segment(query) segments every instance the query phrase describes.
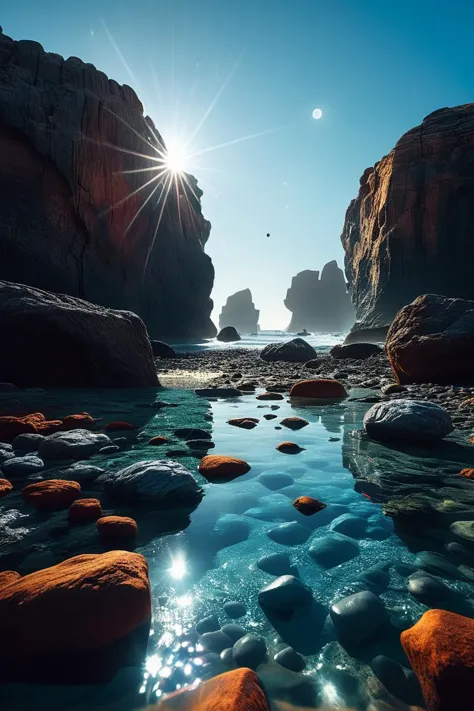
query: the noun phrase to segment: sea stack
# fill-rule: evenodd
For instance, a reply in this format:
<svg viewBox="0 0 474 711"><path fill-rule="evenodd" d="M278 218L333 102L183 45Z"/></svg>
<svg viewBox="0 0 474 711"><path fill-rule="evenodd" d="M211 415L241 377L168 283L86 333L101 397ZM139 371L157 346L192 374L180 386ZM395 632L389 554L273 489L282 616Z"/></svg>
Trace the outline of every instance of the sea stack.
<svg viewBox="0 0 474 711"><path fill-rule="evenodd" d="M341 239L345 252L345 269L360 328L384 327L391 322L399 310L422 294L435 294L472 300L474 296L474 283L472 279L472 264L474 260L474 242L472 238L472 225L474 221L474 103L461 106L440 109L427 116L422 123L402 136L391 152L362 174L358 196L348 207Z"/></svg>
<svg viewBox="0 0 474 711"><path fill-rule="evenodd" d="M314 332L331 332L346 331L353 325L355 318L354 310L347 290L343 272L338 266L336 261L331 261L324 266L320 278L319 271L306 270L299 273L293 278L291 286L288 290L284 303L287 309L292 312L292 318L287 330L293 333L298 332L304 329Z"/></svg>
<svg viewBox="0 0 474 711"><path fill-rule="evenodd" d="M143 319L152 338L165 339L214 337L216 330L210 319L214 269L203 249L210 234L210 223L202 215L200 200L202 194L193 175L158 175L158 159L166 144L131 87L109 80L103 72L73 56L65 60L59 55L45 52L39 42L14 40L0 32L0 232L2 236L1 279L80 298L102 306L131 311ZM149 183L155 173L157 180Z"/></svg>
<svg viewBox="0 0 474 711"><path fill-rule="evenodd" d="M228 326L234 326L239 333L256 333L259 329L258 321L260 312L256 309L252 299L251 292L249 288L239 291L228 297L226 302L219 317L219 327L222 329Z"/></svg>

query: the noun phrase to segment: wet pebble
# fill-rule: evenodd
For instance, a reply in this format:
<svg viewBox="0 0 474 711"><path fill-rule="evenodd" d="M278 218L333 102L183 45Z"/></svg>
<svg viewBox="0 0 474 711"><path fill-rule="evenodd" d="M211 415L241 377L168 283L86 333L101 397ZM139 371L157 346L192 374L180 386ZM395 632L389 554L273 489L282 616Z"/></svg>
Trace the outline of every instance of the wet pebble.
<svg viewBox="0 0 474 711"><path fill-rule="evenodd" d="M304 658L299 654L291 647L287 647L275 654L274 659L275 662L288 669L295 672L301 672L305 668L306 664Z"/></svg>
<svg viewBox="0 0 474 711"><path fill-rule="evenodd" d="M196 632L200 635L205 633L217 631L220 629L220 625L218 619L216 615L211 615L204 618L198 622L195 626Z"/></svg>
<svg viewBox="0 0 474 711"><path fill-rule="evenodd" d="M410 576L407 582L407 589L412 596L424 604L430 606L434 604L439 600L446 598L451 592L450 588L441 581L422 571L417 571Z"/></svg>
<svg viewBox="0 0 474 711"><path fill-rule="evenodd" d="M13 450L18 450L24 453L36 452L38 449L41 443L45 438L44 435L32 433L25 433L19 435L15 437L12 443Z"/></svg>
<svg viewBox="0 0 474 711"><path fill-rule="evenodd" d="M259 591L258 600L261 607L271 609L269 610L284 611L293 610L302 606L312 603L312 593L299 579L291 575L285 575L276 579Z"/></svg>
<svg viewBox="0 0 474 711"><path fill-rule="evenodd" d="M306 527L296 522L295 521L284 523L274 528L269 529L267 532L268 537L272 540L283 545L298 545L304 543L308 538L310 534L310 530Z"/></svg>
<svg viewBox="0 0 474 711"><path fill-rule="evenodd" d="M358 555L360 551L359 546L350 538L337 533L329 534L321 538L314 540L309 550L310 556L321 566L328 569L335 567L352 559Z"/></svg>
<svg viewBox="0 0 474 711"><path fill-rule="evenodd" d="M295 569L290 560L289 554L285 552L266 555L260 558L257 564L258 568L267 573L278 576L287 575L295 574Z"/></svg>
<svg viewBox="0 0 474 711"><path fill-rule="evenodd" d="M230 601L225 603L223 608L226 615L232 619L237 619L244 616L246 613L246 607L241 602L235 601Z"/></svg>
<svg viewBox="0 0 474 711"><path fill-rule="evenodd" d="M221 626L221 631L229 637L234 643L236 642L247 634L247 630L244 629L241 625L234 623L229 623Z"/></svg>
<svg viewBox="0 0 474 711"><path fill-rule="evenodd" d="M332 530L355 539L360 539L365 537L367 526L366 520L360 517L348 513L333 521L330 527Z"/></svg>
<svg viewBox="0 0 474 711"><path fill-rule="evenodd" d="M199 637L199 642L206 651L220 654L223 650L232 646L233 642L227 635L220 630L216 631L206 632Z"/></svg>
<svg viewBox="0 0 474 711"><path fill-rule="evenodd" d="M344 645L359 645L372 637L389 622L388 614L382 601L373 593L369 591L363 591L342 599L331 607L330 614L338 639Z"/></svg>
<svg viewBox="0 0 474 711"><path fill-rule="evenodd" d="M260 637L251 634L247 634L237 641L233 647L233 658L236 665L240 667L246 667L254 669L265 660L267 650L265 641Z"/></svg>
<svg viewBox="0 0 474 711"><path fill-rule="evenodd" d="M290 485L294 484L294 479L287 474L281 473L277 473L273 474L269 473L265 474L265 473L259 476L257 480L264 486L268 489L275 491Z"/></svg>
<svg viewBox="0 0 474 711"><path fill-rule="evenodd" d="M19 476L27 476L42 471L45 465L42 459L33 455L27 455L26 456L10 458L6 461L4 461L1 468L4 475L8 478Z"/></svg>

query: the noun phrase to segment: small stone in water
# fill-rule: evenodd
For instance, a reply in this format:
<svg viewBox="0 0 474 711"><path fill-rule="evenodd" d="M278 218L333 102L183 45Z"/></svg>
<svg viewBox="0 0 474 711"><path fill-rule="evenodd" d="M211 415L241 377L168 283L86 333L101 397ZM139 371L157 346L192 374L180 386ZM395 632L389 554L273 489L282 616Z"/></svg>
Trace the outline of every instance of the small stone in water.
<svg viewBox="0 0 474 711"><path fill-rule="evenodd" d="M299 672L304 669L306 664L304 658L299 654L291 647L287 647L279 652L274 656L274 661L278 663L282 666L290 670L295 672Z"/></svg>
<svg viewBox="0 0 474 711"><path fill-rule="evenodd" d="M200 620L195 626L196 630L199 635L209 632L218 631L220 627L218 619L216 615L211 615Z"/></svg>
<svg viewBox="0 0 474 711"><path fill-rule="evenodd" d="M229 623L221 626L221 631L229 637L234 643L236 642L247 634L247 632L242 626L235 623Z"/></svg>
<svg viewBox="0 0 474 711"><path fill-rule="evenodd" d="M224 612L232 619L236 619L242 617L246 614L246 610L245 606L241 603L236 601L231 601L224 604Z"/></svg>
<svg viewBox="0 0 474 711"><path fill-rule="evenodd" d="M298 511L304 515L309 516L314 514L326 508L327 506L326 504L318 500L308 496L301 496L294 501L293 505Z"/></svg>
<svg viewBox="0 0 474 711"><path fill-rule="evenodd" d="M212 652L219 654L225 649L231 647L233 643L231 639L225 634L221 630L205 633L199 637L199 642L206 651Z"/></svg>
<svg viewBox="0 0 474 711"><path fill-rule="evenodd" d="M233 657L236 665L242 667L242 666L254 669L263 661L266 655L266 646L265 642L262 638L251 634L247 634L235 643L233 647Z"/></svg>

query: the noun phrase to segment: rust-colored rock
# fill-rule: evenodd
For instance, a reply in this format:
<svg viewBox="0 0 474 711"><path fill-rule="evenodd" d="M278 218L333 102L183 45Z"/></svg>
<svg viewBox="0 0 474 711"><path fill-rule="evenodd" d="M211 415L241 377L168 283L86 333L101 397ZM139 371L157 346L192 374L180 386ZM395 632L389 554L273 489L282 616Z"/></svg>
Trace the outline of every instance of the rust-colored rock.
<svg viewBox="0 0 474 711"><path fill-rule="evenodd" d="M472 274L474 251L471 226L474 221L474 204L469 197L474 190L474 175L470 169L474 155L474 103L460 106L440 109L425 117L422 123L403 135L390 153L362 174L358 197L352 201L347 211L341 239L345 253L346 275L359 320L363 326L380 326L391 322L400 308L422 294L434 293L470 299L474 297Z"/></svg>
<svg viewBox="0 0 474 711"><path fill-rule="evenodd" d="M281 425L293 430L298 430L303 428L310 424L308 421L302 418L294 416L296 417L287 417L280 421Z"/></svg>
<svg viewBox="0 0 474 711"><path fill-rule="evenodd" d="M450 298L433 294L422 295L400 310L389 329L386 342L386 351L396 379L402 384L427 382L431 383L452 384L466 382L474 382L474 365L470 356L471 348L474 348L474 301Z"/></svg>
<svg viewBox="0 0 474 711"><path fill-rule="evenodd" d="M146 188L149 174L143 171L166 145L132 88L122 86L91 65L73 57L66 59L44 51L39 42L17 41L0 32L0 173L2 254L0 278L85 299L89 302L135 313L144 321L151 336L199 338L212 337L217 333L210 319L214 269L203 249L210 233L210 224L202 215L200 200L202 193L195 178L188 174L177 191L170 190L158 226L156 209L160 210L159 197L170 174ZM150 190L156 188L155 199L148 200Z"/></svg>
<svg viewBox="0 0 474 711"><path fill-rule="evenodd" d="M327 507L327 504L308 496L302 496L293 501L293 506L301 513L308 516L319 512Z"/></svg>
<svg viewBox="0 0 474 711"><path fill-rule="evenodd" d="M246 417L248 418L234 418L226 422L230 425L241 428L249 430L255 428L259 421L257 418Z"/></svg>
<svg viewBox="0 0 474 711"><path fill-rule="evenodd" d="M111 515L100 518L97 522L97 528L100 538L105 542L124 542L135 538L138 532L137 524L135 520L129 517Z"/></svg>
<svg viewBox="0 0 474 711"><path fill-rule="evenodd" d="M323 399L341 399L347 397L347 393L342 383L334 379L327 379L321 378L319 379L312 379L299 381L294 384L290 391L290 398Z"/></svg>
<svg viewBox="0 0 474 711"><path fill-rule="evenodd" d="M283 396L279 393L273 392L265 392L256 396L257 401L258 400L264 401L275 400L282 400Z"/></svg>
<svg viewBox="0 0 474 711"><path fill-rule="evenodd" d="M130 423L123 421L115 421L106 424L104 429L107 431L128 431L138 429Z"/></svg>
<svg viewBox="0 0 474 711"><path fill-rule="evenodd" d="M27 433L38 433L37 425L45 421L45 417L40 413L32 413L32 414L19 417L17 416L4 416L0 417L0 442L11 443L17 435Z"/></svg>
<svg viewBox="0 0 474 711"><path fill-rule="evenodd" d="M23 499L39 510L52 511L67 508L77 499L80 494L81 488L79 482L64 480L52 479L34 483L23 488L22 493Z"/></svg>
<svg viewBox="0 0 474 711"><path fill-rule="evenodd" d="M460 476L472 480L474 480L474 469L472 468L465 468L460 472Z"/></svg>
<svg viewBox="0 0 474 711"><path fill-rule="evenodd" d="M206 455L200 462L198 470L209 482L222 482L229 481L248 472L251 469L248 463L241 459L233 457L221 455Z"/></svg>
<svg viewBox="0 0 474 711"><path fill-rule="evenodd" d="M10 481L4 478L0 478L0 498L6 495L12 491L13 487L13 486Z"/></svg>
<svg viewBox="0 0 474 711"><path fill-rule="evenodd" d="M95 420L89 413L83 412L84 413L75 414L66 416L63 420L63 425L61 429L65 430L80 429L92 429L95 424Z"/></svg>
<svg viewBox="0 0 474 711"><path fill-rule="evenodd" d="M13 571L4 571L0 573L0 589L20 579L21 577L20 573Z"/></svg>
<svg viewBox="0 0 474 711"><path fill-rule="evenodd" d="M100 501L95 498L85 498L83 499L78 499L73 502L69 508L68 513L68 520L72 523L86 523L96 521L102 516L102 509Z"/></svg>
<svg viewBox="0 0 474 711"><path fill-rule="evenodd" d="M153 708L156 711L270 711L270 707L258 677L255 672L247 668L241 668L223 673L204 682L194 689L177 692Z"/></svg>
<svg viewBox="0 0 474 711"><path fill-rule="evenodd" d="M164 436L155 436L149 440L148 444L154 446L160 446L165 444L168 442L168 438Z"/></svg>
<svg viewBox="0 0 474 711"><path fill-rule="evenodd" d="M304 449L297 444L289 441L285 441L278 444L276 448L279 452L290 454L296 454L300 452Z"/></svg>
<svg viewBox="0 0 474 711"><path fill-rule="evenodd" d="M36 429L37 433L46 436L53 434L63 429L63 420L45 420L42 422L38 422L36 425Z"/></svg>
<svg viewBox="0 0 474 711"><path fill-rule="evenodd" d="M122 551L113 551L99 555L80 555L54 566L27 575L0 588L0 677L4 680L39 680L43 682L70 683L103 679L105 673L110 676L125 659L125 649L113 646L146 624L151 615L151 605L147 563L142 555Z"/></svg>
<svg viewBox="0 0 474 711"><path fill-rule="evenodd" d="M402 645L413 669L420 682L426 704L429 711L470 711L472 707L472 691L474 683L474 620L463 616L442 610L434 609L426 611L415 625L401 634Z"/></svg>

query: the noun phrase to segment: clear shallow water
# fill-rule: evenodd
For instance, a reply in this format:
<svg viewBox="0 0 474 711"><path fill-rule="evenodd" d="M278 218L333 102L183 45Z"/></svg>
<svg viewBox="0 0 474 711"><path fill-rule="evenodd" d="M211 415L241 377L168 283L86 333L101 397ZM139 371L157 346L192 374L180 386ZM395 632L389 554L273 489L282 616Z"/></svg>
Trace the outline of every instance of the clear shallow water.
<svg viewBox="0 0 474 711"><path fill-rule="evenodd" d="M261 349L270 343L287 341L297 337L296 334L290 334L284 331L260 331L259 333L251 334L241 334L241 340L237 342L227 343L220 342L216 339L211 339L197 344L195 343L190 344L184 343L172 344L176 351L181 353L186 352L196 352L202 350L215 350L233 348L242 349L252 348ZM314 347L318 347L323 350L343 342L347 334L346 332L330 334L326 333L312 333L303 338Z"/></svg>
<svg viewBox="0 0 474 711"><path fill-rule="evenodd" d="M297 675L271 663L261 669L261 676L271 700L283 700L312 709L327 703L338 709L347 706L365 711L371 708L373 679L367 663L380 653L406 664L399 642L399 632L414 623L428 607L416 601L406 590L406 575L416 568L415 555L395 532L391 519L384 517L381 506L354 490L354 477L347 467L353 457L361 456L374 468L387 465L390 454L379 445L360 454L358 442L348 433L360 427L368 404L348 401L340 404L296 409L284 400L262 407L252 394L234 401L206 402L188 391L156 391L160 399L180 404L157 412L141 407L151 392L38 394L34 409L60 413L85 410L106 420L125 419L139 425L141 442L112 457L95 457L92 463L117 469L135 461L165 456L145 443L155 434L172 435L173 429L187 425L211 430L216 453L244 457L252 467L249 473L227 484L207 484L197 472L198 460L190 456L180 459L191 469L206 492L202 502L191 515L189 527L178 533L152 537L137 549L148 558L153 596L153 623L145 669L125 670L109 685L77 688L14 686L2 690L6 708L31 710L33 699L48 708L133 710L154 702L170 692L226 670L216 656L204 653L191 629L197 621L210 614L217 614L221 625L230 621L222 610L225 601L243 602L248 613L236 622L265 639L271 658L282 639L304 654L307 664L304 674ZM390 614L391 630L365 644L350 656L337 642L326 617L331 604L347 595L371 588L365 573L381 563L390 576L386 585L376 589ZM301 580L310 588L317 603L317 615L304 617L291 626L270 624L258 604L258 590L275 578L256 567L263 555L287 550ZM312 542L328 535L349 514L361 519L361 534L356 540L360 551L352 560L325 571L307 554ZM282 545L270 539L267 531L284 522L296 522L304 527L306 540L295 545ZM314 496L329 505L327 509L311 517L301 516L291 504L300 495ZM310 426L296 432L275 429L283 416L298 415L310 421ZM239 416L260 417L259 425L251 432L227 425L227 419ZM445 582L471 605L473 591L470 583L444 578ZM280 441L290 439L306 449L296 456L281 454L275 448ZM268 489L268 475L283 474L291 478L284 487L277 490ZM414 473L427 465L419 456L404 455L403 461ZM458 463L446 459L428 460L429 466L458 467ZM262 415L273 413L278 418L268 421ZM434 550L426 539L419 546Z"/></svg>

